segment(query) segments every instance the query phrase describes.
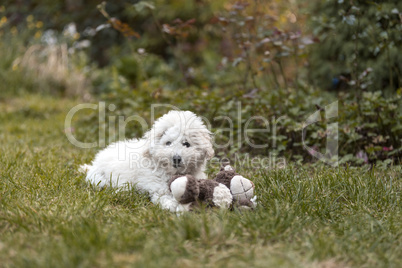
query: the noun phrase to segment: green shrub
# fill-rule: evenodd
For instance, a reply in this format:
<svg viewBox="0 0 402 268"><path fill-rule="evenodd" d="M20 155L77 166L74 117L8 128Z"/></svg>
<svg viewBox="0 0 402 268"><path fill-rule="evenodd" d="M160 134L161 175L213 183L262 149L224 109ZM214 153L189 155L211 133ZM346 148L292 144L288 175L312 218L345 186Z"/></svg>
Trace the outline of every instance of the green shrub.
<svg viewBox="0 0 402 268"><path fill-rule="evenodd" d="M397 0L377 1L333 1L320 0L312 1L308 12L312 15L311 25L314 36L318 39L318 43L310 48L310 75L313 82L321 87L337 89L351 86L360 90L383 91L387 89L392 92L402 86L402 54L400 53L402 45L402 26L401 22L402 2Z"/></svg>
<svg viewBox="0 0 402 268"><path fill-rule="evenodd" d="M353 94L341 94L337 96L309 87L305 88L258 92L253 96L246 96L239 91L233 92L221 88L207 89L194 86L173 90L165 86L165 81L155 77L144 81L133 90L126 79L118 74L117 69L113 69L113 74L108 86L110 92L102 95L102 100L106 102L106 107L113 103L116 108L112 111L106 109L106 118L122 116L124 120L133 115L138 115L145 119L148 125L151 126L151 105L157 103L173 105L184 110L190 110L206 118L211 124L216 144L225 146L215 148L219 157L234 157L234 153L249 153L253 155L274 155L287 158L292 161L305 162L315 161L304 147L309 146L324 154L327 140L327 124L338 123L338 149L340 163L363 164L386 160L388 164L394 160L399 162L402 155L401 144L402 129L401 92L390 98L383 98L380 92L364 93L361 100L357 102ZM308 126L306 138L303 143L302 137L303 125L309 116L337 99L339 105L337 117L328 122L324 120ZM145 130L136 122L132 122L127 125L124 133L118 133L116 126L107 120L101 127L105 130L112 129L117 131L107 132L108 143L121 139L141 136ZM79 139L97 136L98 132L99 113L95 111L88 115L80 117ZM160 116L169 109L156 109L156 117ZM244 133L246 129L269 129L265 132L257 131ZM231 124L222 117L229 117L232 121L232 131L227 130ZM256 148L247 142L246 135L249 142L256 145L268 145L263 148ZM254 117L260 117L267 120L257 119L249 120ZM237 119L241 113L241 120Z"/></svg>
<svg viewBox="0 0 402 268"><path fill-rule="evenodd" d="M343 93L336 95L305 84L300 71L299 75L284 73L290 66L300 64L304 58L303 51L308 42L295 32L277 29L278 24L269 20L261 24L252 22L262 20L267 16L261 8L257 13L252 5L236 4L219 13L220 24L205 24L203 29L198 27L199 38L208 33L201 30L210 29L216 33L215 37L226 39L237 45L224 52L215 50L219 39L212 41L195 55L193 50L189 56L181 50L194 28L186 17L176 23L166 25L169 34L163 33L170 41L167 51L172 53L168 61L144 47L144 51L134 50L127 54L123 53L116 57L114 66L95 72L95 86L106 106L113 103L116 109L106 109L106 118L112 117L126 119L133 115L138 115L145 119L150 127L151 105L156 103L169 104L184 110L190 110L208 119L215 134L216 145L228 145L216 148L218 156L234 157L234 153L249 153L253 155L269 155L282 156L292 161L309 162L317 160L305 149L306 145L325 155L328 132L327 125L334 122L338 122L338 148L340 163L351 162L355 164L373 163L384 160L389 164L393 160L399 161L401 154L401 108L401 91L387 98L378 93L366 93L362 95ZM306 127L306 140L302 140L303 125L310 115L337 100L339 105L337 117L328 122L323 120ZM81 117L81 127L77 128L81 139L96 136L100 127L90 122L99 122L97 111ZM145 130L136 122L131 122L126 127L123 133L105 131L109 142L125 138L141 136ZM150 13L155 15L157 24L163 24L162 20L158 22L159 12L170 13L156 5L154 9L146 6L138 16ZM146 44L142 38L131 43L136 50ZM107 121L100 128L107 130L116 128ZM168 109L158 109L156 116L162 115ZM225 28L226 36L218 34L221 27ZM245 130L250 129L269 129L265 132ZM267 146L256 148L248 143ZM133 14L138 14L138 3L134 9ZM232 119L232 125L223 117ZM232 126L232 131L224 130ZM157 31L152 35L157 38ZM230 52L231 56L224 55Z"/></svg>

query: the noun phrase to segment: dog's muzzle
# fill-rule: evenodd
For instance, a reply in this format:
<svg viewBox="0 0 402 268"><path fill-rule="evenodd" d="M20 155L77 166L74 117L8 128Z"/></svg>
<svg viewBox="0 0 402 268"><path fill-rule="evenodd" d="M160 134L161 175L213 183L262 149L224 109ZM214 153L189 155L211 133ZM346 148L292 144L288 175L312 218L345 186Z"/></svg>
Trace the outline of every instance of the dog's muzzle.
<svg viewBox="0 0 402 268"><path fill-rule="evenodd" d="M182 160L181 156L177 155L174 155L173 158L173 165L176 169L177 168L180 166Z"/></svg>

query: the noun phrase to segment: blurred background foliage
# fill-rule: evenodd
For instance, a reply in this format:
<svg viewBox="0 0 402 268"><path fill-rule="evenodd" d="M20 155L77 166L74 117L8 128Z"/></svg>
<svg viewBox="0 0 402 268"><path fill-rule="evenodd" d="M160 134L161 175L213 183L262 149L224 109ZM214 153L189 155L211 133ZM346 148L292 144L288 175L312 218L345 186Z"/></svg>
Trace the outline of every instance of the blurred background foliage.
<svg viewBox="0 0 402 268"><path fill-rule="evenodd" d="M400 1L334 1L314 0L309 2L293 0L205 1L201 0L109 1L105 2L89 0L2 0L0 7L0 57L1 99L33 91L62 97L77 98L88 102L105 101L106 118L119 118L98 124L98 111L88 111L80 114L75 133L81 140L96 141L100 130L105 129L109 141L139 136L146 130L129 117L136 114L150 121L151 105L157 103L171 104L182 109L188 109L210 120L217 144L224 145L232 139L233 143L216 149L218 157L230 157L237 152L264 155L275 154L300 163L315 161L304 148L301 135L304 121L317 110L324 112L325 106L334 101L339 100L338 118L331 122L321 121L308 126L305 144L325 154L327 123L339 122L339 152L341 163L388 165L392 163L399 163L402 155L401 52L402 5ZM269 129L269 132L244 132L246 123L249 129ZM233 118L233 132L225 131L231 125L223 116ZM256 149L247 144L246 135L250 143L269 146ZM124 133L119 133L117 124L124 126ZM157 112L160 116L167 110L158 108Z"/></svg>
<svg viewBox="0 0 402 268"><path fill-rule="evenodd" d="M401 52L402 42L402 22L401 14L402 2L397 0L391 1L340 1L313 1L311 7L313 16L310 21L313 35L319 39L320 46L316 47L310 58L311 72L311 79L317 85L323 85L327 88L337 90L351 86L364 90L381 90L391 94L398 88L402 87L402 56Z"/></svg>

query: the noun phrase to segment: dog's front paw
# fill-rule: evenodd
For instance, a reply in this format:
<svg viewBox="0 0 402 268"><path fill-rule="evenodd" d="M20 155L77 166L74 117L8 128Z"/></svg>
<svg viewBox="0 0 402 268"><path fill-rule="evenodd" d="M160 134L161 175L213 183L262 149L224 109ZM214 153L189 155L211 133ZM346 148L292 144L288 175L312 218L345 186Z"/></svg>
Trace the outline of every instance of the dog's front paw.
<svg viewBox="0 0 402 268"><path fill-rule="evenodd" d="M160 205L162 209L168 210L171 212L176 212L176 209L179 204L176 199L175 200L173 196L166 195L162 196L159 196L161 197L155 196L151 197L151 201L156 204L158 204Z"/></svg>
<svg viewBox="0 0 402 268"><path fill-rule="evenodd" d="M168 200L170 201L166 201L162 204L162 209L165 209L170 211L171 212L175 212L177 209L178 205L180 205L176 200L172 201Z"/></svg>
<svg viewBox="0 0 402 268"><path fill-rule="evenodd" d="M179 215L185 212L186 212L190 211L191 203L187 203L189 204L179 204L176 209L176 214Z"/></svg>

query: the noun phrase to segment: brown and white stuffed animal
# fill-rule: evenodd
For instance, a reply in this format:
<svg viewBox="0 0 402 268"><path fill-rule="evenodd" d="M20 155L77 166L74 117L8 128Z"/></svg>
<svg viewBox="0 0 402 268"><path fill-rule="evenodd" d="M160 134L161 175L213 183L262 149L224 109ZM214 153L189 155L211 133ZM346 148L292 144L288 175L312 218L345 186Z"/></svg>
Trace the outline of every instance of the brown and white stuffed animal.
<svg viewBox="0 0 402 268"><path fill-rule="evenodd" d="M236 173L231 166L228 165L221 168L221 170L213 180L198 180L190 175L175 175L169 182L169 187L174 197L180 204L176 212L188 211L201 203L205 204L209 207L218 207L227 209L234 205L241 208L252 208L256 205L251 200L254 194L254 185L251 181Z"/></svg>
<svg viewBox="0 0 402 268"><path fill-rule="evenodd" d="M229 165L227 165L222 167L220 172L216 176L214 180L219 183L223 184L230 189L234 202L237 206L253 208L255 204L251 201L254 195L254 190L255 186L254 186L253 182L239 174L237 174L233 168Z"/></svg>

